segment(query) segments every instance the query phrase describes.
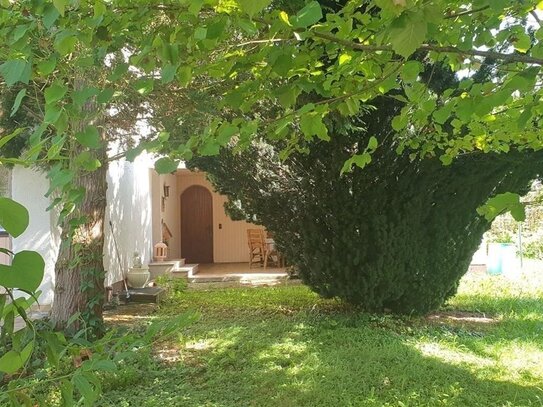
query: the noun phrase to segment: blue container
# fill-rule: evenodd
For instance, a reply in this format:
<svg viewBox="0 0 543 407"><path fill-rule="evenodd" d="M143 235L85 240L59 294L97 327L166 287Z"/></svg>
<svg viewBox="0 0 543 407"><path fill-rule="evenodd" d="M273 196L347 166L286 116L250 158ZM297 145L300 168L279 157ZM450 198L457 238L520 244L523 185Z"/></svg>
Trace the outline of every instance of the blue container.
<svg viewBox="0 0 543 407"><path fill-rule="evenodd" d="M512 243L490 243L488 249L487 273L493 275L499 275L505 273L513 272L516 267L516 245Z"/></svg>

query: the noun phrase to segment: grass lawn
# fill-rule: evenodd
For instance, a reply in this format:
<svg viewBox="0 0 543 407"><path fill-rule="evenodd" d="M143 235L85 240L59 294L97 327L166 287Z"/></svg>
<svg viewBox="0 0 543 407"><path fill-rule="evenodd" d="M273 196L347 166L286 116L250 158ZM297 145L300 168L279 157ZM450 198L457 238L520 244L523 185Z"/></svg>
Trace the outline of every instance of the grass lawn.
<svg viewBox="0 0 543 407"><path fill-rule="evenodd" d="M120 372L107 378L99 406L439 406L543 406L543 282L509 280L472 275L464 278L459 293L440 313L424 318L401 318L364 314L337 301L320 299L302 285L271 288L234 288L180 293L148 318L164 318L191 309L199 310L200 320L177 337L155 349L151 355L141 355Z"/></svg>

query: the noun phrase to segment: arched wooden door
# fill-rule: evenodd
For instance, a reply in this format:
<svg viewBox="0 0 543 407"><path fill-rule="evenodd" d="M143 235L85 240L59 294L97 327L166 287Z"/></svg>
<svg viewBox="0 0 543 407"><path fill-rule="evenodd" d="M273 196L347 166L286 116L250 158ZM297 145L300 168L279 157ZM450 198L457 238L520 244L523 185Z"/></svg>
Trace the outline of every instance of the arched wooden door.
<svg viewBox="0 0 543 407"><path fill-rule="evenodd" d="M187 263L213 263L213 218L212 195L205 187L199 186L191 186L182 193L180 201L181 213L181 256L185 258Z"/></svg>

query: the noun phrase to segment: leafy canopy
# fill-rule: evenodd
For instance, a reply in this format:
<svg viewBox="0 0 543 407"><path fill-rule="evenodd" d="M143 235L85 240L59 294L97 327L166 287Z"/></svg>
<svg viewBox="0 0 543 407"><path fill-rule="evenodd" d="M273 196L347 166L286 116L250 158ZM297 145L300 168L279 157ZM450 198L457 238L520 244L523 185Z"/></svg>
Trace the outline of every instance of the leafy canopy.
<svg viewBox="0 0 543 407"><path fill-rule="evenodd" d="M329 140L326 120L329 115L355 116L377 96L397 97L405 104L393 122L399 152L407 150L415 157L439 156L446 165L459 155L472 152L507 152L511 149L541 149L541 66L543 62L543 30L540 26L540 11L535 3L499 0L451 1L387 0L347 1L340 4L309 1L294 10L267 0L208 0L154 1L102 0L0 1L0 75L3 87L20 87L10 113L14 114L31 100L35 106L37 125L27 129L30 147L21 159L1 160L16 163L44 160L54 164L67 161L66 146L80 144L83 148L68 170L53 166L52 183L69 200L81 196L69 189L73 171L93 171L102 164L87 152L106 142L99 136L104 130L84 107L91 99L98 104L96 115L114 112L128 90L133 91L133 103L144 105L159 88L181 94L196 83L218 88L216 116L206 118L205 125L182 141L160 136L160 125L152 126L153 135L126 155L132 158L142 150L168 152L169 158L157 162L157 171L170 172L181 159L188 159L195 153L211 156L230 143L241 150L260 137L285 141L283 158L317 140ZM423 78L424 65L441 64L464 79L437 93L431 89L432 76ZM343 169L369 164L375 144L355 148L351 159ZM492 73L485 79L475 77L481 66ZM89 125L82 129L72 124L83 120Z"/></svg>

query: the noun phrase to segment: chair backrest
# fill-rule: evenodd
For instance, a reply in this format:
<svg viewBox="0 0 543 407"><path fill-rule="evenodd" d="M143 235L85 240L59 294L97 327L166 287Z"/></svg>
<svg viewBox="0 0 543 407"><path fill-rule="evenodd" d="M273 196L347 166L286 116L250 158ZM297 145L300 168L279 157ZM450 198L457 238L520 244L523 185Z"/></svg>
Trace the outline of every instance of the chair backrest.
<svg viewBox="0 0 543 407"><path fill-rule="evenodd" d="M264 230L260 229L247 229L248 245L250 249L258 248L262 248L265 247L265 237Z"/></svg>

